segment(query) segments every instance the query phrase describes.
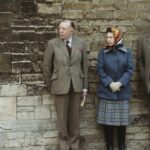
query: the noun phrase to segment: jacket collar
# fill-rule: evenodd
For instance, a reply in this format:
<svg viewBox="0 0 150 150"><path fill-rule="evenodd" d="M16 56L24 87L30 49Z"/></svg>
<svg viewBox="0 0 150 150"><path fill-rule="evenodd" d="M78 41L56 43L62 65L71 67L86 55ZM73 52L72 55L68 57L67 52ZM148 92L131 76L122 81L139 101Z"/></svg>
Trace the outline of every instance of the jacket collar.
<svg viewBox="0 0 150 150"><path fill-rule="evenodd" d="M67 41L69 41L69 46L72 47L72 36L67 40L65 40L64 39L65 45Z"/></svg>
<svg viewBox="0 0 150 150"><path fill-rule="evenodd" d="M123 47L119 47L117 48L116 46L116 49L121 51L127 53L127 51L128 51L126 47L122 46ZM104 49L104 52L107 53L112 51L112 49L110 48L108 49Z"/></svg>
<svg viewBox="0 0 150 150"><path fill-rule="evenodd" d="M58 43L57 43L64 54L69 58L70 57L67 49L65 43L66 42L58 37ZM75 35L72 35L72 40L71 38L72 41L71 42L72 46L71 44L72 50L71 56L72 58L75 52L75 50L77 46L78 45L77 40Z"/></svg>
<svg viewBox="0 0 150 150"><path fill-rule="evenodd" d="M128 51L126 47L124 47L123 40L123 38L121 38L116 44L115 46L111 47L105 47L107 48L103 51L106 53L109 52L113 50L116 51L114 50L119 50L126 53Z"/></svg>

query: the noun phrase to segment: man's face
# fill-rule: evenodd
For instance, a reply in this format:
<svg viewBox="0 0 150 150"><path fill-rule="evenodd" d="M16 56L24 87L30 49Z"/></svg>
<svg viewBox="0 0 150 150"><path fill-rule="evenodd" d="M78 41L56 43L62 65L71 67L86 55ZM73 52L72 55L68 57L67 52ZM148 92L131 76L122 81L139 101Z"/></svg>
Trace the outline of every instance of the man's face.
<svg viewBox="0 0 150 150"><path fill-rule="evenodd" d="M69 39L72 35L73 33L73 29L70 24L70 22L61 22L59 26L59 37L64 40L65 40Z"/></svg>

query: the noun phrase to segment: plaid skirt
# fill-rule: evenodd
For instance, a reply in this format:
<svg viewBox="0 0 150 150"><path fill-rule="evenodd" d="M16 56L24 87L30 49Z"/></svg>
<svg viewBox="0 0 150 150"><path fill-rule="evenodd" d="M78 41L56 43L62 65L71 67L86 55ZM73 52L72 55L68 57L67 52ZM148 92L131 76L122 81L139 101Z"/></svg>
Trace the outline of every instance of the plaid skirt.
<svg viewBox="0 0 150 150"><path fill-rule="evenodd" d="M129 101L127 100L116 100L118 101L112 100L103 100L101 99L98 106L97 117L97 123L100 124L108 125L119 126L128 126L129 124Z"/></svg>

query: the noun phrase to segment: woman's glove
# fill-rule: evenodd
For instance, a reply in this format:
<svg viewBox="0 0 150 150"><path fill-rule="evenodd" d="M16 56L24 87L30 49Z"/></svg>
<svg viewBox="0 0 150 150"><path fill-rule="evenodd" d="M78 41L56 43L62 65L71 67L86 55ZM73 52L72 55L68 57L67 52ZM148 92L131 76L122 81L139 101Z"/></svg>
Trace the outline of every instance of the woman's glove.
<svg viewBox="0 0 150 150"><path fill-rule="evenodd" d="M110 83L110 87L112 91L113 92L120 91L121 90L121 86L122 86L121 82L112 82Z"/></svg>

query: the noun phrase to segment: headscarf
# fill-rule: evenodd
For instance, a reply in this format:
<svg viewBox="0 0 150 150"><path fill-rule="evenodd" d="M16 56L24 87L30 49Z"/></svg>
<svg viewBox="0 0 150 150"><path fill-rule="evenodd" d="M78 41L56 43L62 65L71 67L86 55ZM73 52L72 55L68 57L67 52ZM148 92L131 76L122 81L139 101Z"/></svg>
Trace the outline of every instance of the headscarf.
<svg viewBox="0 0 150 150"><path fill-rule="evenodd" d="M110 32L113 33L115 40L115 44L111 47L117 46L119 44L120 45L121 44L122 46L123 41L122 37L122 33L118 27L108 27L106 31L106 33ZM108 45L105 46L108 47Z"/></svg>

